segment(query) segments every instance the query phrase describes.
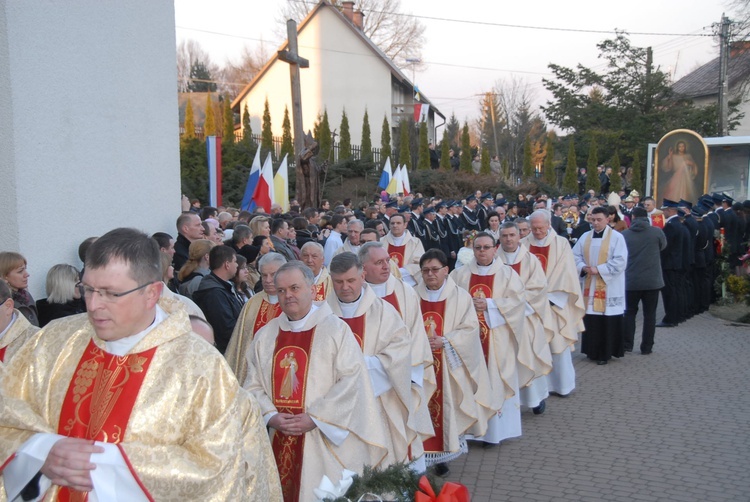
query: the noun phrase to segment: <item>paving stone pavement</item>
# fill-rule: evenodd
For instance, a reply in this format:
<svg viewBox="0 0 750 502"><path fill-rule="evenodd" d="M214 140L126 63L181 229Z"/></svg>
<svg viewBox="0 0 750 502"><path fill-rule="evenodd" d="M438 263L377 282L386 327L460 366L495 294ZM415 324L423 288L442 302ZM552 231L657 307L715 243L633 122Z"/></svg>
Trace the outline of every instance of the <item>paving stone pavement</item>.
<svg viewBox="0 0 750 502"><path fill-rule="evenodd" d="M644 356L639 353L640 321L636 331L635 351L600 367L579 352L573 353L578 387L568 398L549 397L545 414L536 417L528 410L523 412L523 437L503 442L499 447L485 449L473 443L468 454L452 462L447 480L461 482L469 487L474 502L491 501L750 501L750 328L731 324L706 313L694 317L676 328L657 329L653 354Z"/></svg>

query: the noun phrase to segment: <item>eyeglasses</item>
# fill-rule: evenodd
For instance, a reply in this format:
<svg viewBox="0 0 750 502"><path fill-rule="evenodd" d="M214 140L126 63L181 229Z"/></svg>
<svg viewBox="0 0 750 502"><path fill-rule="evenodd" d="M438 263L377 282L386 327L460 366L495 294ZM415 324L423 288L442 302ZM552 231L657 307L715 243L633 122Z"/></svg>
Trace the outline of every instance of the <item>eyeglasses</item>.
<svg viewBox="0 0 750 502"><path fill-rule="evenodd" d="M120 298L139 290L140 290L152 284L157 281L152 281L127 291L118 293L103 289L96 289L80 282L76 284L76 287L80 289L84 298L89 299L92 297L95 292L99 294L100 299L107 303L111 303L115 302Z"/></svg>
<svg viewBox="0 0 750 502"><path fill-rule="evenodd" d="M442 266L440 267L436 267L428 268L426 267L421 269L422 274L425 275L432 274L436 274L441 270L447 266Z"/></svg>
<svg viewBox="0 0 750 502"><path fill-rule="evenodd" d="M490 250L495 248L495 246L490 245L486 245L484 246L474 246L474 250L483 251L485 251Z"/></svg>

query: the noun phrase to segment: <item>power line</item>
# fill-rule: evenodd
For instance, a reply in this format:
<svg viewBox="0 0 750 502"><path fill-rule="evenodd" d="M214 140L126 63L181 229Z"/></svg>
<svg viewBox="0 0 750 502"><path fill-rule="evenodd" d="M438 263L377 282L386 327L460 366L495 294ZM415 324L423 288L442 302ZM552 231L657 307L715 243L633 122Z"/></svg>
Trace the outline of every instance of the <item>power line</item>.
<svg viewBox="0 0 750 502"><path fill-rule="evenodd" d="M458 19L454 19L432 16L419 15L390 11L381 11L370 8L370 12L374 13L408 17L419 19L486 26L521 29L581 33L604 34L619 34L625 32L625 30L601 30L539 26L510 24L485 21ZM652 36L669 36L676 37L680 36L697 37L701 37L714 36L710 34L691 34L677 33L655 32L626 32L631 35ZM288 0L293 2L311 5L317 5L318 1L302 0Z"/></svg>

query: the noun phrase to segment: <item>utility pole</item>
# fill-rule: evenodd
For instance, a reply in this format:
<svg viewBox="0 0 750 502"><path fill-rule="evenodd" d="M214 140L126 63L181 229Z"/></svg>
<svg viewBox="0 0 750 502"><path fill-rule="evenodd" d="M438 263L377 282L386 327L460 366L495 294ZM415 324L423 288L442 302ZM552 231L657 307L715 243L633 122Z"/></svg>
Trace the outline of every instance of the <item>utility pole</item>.
<svg viewBox="0 0 750 502"><path fill-rule="evenodd" d="M729 47L729 30L731 22L726 16L722 15L719 38L720 38L720 64L719 87L719 107L718 128L720 136L728 136L728 67L730 54Z"/></svg>
<svg viewBox="0 0 750 502"><path fill-rule="evenodd" d="M287 21L288 47L285 51L278 51L278 58L290 65L290 74L292 101L292 112L294 136L295 165L297 182L295 196L305 208L314 205L317 192L317 172L304 173L300 156L305 147L302 117L301 98L300 68L309 68L309 60L298 56L297 27L295 20L290 19Z"/></svg>

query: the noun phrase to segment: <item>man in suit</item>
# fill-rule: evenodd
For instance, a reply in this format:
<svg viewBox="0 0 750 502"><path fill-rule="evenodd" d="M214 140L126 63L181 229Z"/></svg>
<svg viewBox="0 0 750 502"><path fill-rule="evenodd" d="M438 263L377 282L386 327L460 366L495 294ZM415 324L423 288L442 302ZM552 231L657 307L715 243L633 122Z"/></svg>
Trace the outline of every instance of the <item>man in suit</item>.
<svg viewBox="0 0 750 502"><path fill-rule="evenodd" d="M684 260L683 253L687 244L678 215L678 203L665 198L661 209L666 219L663 230L667 240L667 246L661 253L662 272L665 285L661 292L665 311L664 319L656 327L674 327L680 322L680 278L683 273Z"/></svg>
<svg viewBox="0 0 750 502"><path fill-rule="evenodd" d="M479 216L477 210L478 201L475 195L471 194L466 199L466 203L461 214L461 218L464 228L468 230L473 230L480 231L481 229Z"/></svg>

